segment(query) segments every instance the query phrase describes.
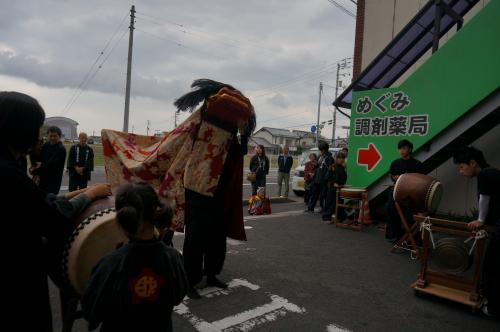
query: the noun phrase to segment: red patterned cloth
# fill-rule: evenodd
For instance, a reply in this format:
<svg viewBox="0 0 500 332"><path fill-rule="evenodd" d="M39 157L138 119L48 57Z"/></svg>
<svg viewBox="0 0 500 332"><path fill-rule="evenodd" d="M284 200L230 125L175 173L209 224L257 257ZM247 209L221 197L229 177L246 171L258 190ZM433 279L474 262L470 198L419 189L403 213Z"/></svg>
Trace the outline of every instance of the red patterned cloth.
<svg viewBox="0 0 500 332"><path fill-rule="evenodd" d="M226 157L236 137L237 129L249 114L253 114L253 109L243 107L227 110L235 104L228 101L228 93L223 89L217 95L210 97L203 122L202 118L202 109L197 110L177 128L161 137L142 136L106 129L102 130L102 140L107 178L113 189L128 182L139 181L149 182L174 210L172 229L183 232L185 216L185 188L209 197L213 197L226 162L226 172L230 172L230 185L225 193L224 214L228 216L226 223L229 237L241 240L245 240L241 200L243 167L242 160L234 160ZM236 130L226 130L232 127Z"/></svg>

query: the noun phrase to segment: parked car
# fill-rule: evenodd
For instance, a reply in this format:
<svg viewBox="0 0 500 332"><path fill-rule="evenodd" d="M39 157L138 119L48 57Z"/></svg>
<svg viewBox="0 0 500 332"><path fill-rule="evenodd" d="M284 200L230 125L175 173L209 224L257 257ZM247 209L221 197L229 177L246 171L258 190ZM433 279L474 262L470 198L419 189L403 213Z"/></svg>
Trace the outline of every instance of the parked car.
<svg viewBox="0 0 500 332"><path fill-rule="evenodd" d="M295 195L299 196L303 196L305 191L304 186L305 188L304 173L305 164L309 159L309 154L314 153L319 156L319 148L313 148L303 152L298 160L298 165L295 170L294 175L292 179L292 189ZM329 150L335 158L335 156L342 148L330 148Z"/></svg>

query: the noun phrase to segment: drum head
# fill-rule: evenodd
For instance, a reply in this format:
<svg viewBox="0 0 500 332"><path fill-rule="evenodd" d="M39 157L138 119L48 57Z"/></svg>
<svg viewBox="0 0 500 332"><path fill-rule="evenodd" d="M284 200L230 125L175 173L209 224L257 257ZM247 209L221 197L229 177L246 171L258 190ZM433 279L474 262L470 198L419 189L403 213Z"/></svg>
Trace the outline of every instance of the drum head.
<svg viewBox="0 0 500 332"><path fill-rule="evenodd" d="M79 224L68 241L66 248L63 254L63 274L66 280L78 294L82 294L85 288L91 272L93 268L102 257L111 252L127 241L127 239L119 227L115 220L116 215L114 209L107 209L98 212L92 215Z"/></svg>
<svg viewBox="0 0 500 332"><path fill-rule="evenodd" d="M469 254L469 246L464 243L463 240L455 238L444 238L437 241L435 249L433 251L433 257L436 264L447 272L452 273L461 273L467 271L471 266L473 261L471 256Z"/></svg>

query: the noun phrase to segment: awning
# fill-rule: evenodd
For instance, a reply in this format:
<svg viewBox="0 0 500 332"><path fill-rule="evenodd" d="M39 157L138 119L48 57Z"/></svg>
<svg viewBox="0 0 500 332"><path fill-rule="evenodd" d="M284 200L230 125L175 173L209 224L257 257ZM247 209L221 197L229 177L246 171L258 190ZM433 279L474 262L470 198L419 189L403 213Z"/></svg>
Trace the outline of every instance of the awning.
<svg viewBox="0 0 500 332"><path fill-rule="evenodd" d="M361 73L351 85L334 101L333 106L351 108L353 91L366 90L389 87L411 67L426 52L432 47L435 52L437 48L439 39L457 23L460 29L463 21L463 17L479 0L430 0L418 13L385 48Z"/></svg>

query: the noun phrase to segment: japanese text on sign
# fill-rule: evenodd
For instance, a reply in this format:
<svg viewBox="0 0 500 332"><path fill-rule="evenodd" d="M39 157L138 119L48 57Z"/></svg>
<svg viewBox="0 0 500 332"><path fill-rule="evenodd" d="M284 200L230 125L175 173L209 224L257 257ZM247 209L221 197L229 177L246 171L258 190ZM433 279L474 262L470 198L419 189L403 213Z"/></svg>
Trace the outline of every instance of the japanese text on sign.
<svg viewBox="0 0 500 332"><path fill-rule="evenodd" d="M377 98L374 102L367 96L365 96L359 99L356 108L356 112L360 114L367 114L371 112L375 108L384 113L389 109L393 111L400 112L402 111L412 103L408 95L403 92L399 91L393 93L389 92L382 95ZM389 106L386 106L385 101L390 100Z"/></svg>
<svg viewBox="0 0 500 332"><path fill-rule="evenodd" d="M394 136L417 135L422 136L428 134L429 127L428 114L422 115L409 115L411 116L401 115L380 117L360 118L355 119L355 128L354 136Z"/></svg>

